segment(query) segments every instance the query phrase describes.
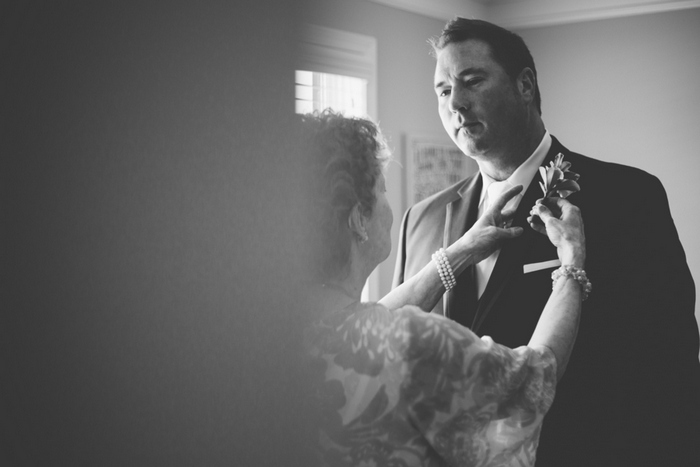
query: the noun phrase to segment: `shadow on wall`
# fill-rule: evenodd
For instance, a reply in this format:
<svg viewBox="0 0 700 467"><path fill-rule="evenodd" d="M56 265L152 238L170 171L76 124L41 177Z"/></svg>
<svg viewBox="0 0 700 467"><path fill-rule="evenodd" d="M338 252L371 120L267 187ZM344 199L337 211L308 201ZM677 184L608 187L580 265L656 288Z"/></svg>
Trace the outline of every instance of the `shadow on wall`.
<svg viewBox="0 0 700 467"><path fill-rule="evenodd" d="M2 465L307 465L307 417L302 400L305 393L298 353L304 312L303 289L289 278L301 277L305 267L303 170L284 144L289 131L283 122L293 110L294 7L284 0L196 2L145 2L15 2L1 6L2 118L0 285L0 455Z"/></svg>

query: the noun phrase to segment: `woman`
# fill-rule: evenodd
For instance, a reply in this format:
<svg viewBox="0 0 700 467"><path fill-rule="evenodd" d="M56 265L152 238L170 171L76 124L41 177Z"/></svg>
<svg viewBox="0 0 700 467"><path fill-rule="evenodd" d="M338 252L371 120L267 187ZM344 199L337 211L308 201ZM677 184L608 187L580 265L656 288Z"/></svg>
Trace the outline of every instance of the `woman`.
<svg viewBox="0 0 700 467"><path fill-rule="evenodd" d="M564 370L575 338L581 305L587 283L582 269L585 258L583 226L578 209L564 200L556 200L562 218L555 218L547 207L538 203L531 212L530 225L549 236L565 266L554 283L552 294L528 346L515 349L503 347L442 316L420 311L431 308L464 268L489 256L501 243L522 233L521 227L504 228L514 212L501 212L506 204L522 187L507 191L462 238L434 256L432 261L417 275L387 295L378 304L360 303L361 289L372 270L390 254L390 229L394 218L386 198L382 169L387 157L386 146L377 127L368 120L346 118L328 111L304 117L304 130L317 171L315 243L318 247L318 313L308 333L308 350L314 362L315 385L322 414L320 454L323 465L394 465L398 466L439 465L471 466L533 465L542 419L552 403L556 382Z"/></svg>

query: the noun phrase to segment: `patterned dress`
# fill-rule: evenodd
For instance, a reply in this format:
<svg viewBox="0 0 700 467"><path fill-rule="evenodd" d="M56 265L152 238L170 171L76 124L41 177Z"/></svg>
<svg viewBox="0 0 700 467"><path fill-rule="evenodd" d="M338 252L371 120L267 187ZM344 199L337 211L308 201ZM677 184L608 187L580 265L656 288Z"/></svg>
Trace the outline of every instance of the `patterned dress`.
<svg viewBox="0 0 700 467"><path fill-rule="evenodd" d="M321 464L332 466L533 466L542 421L553 400L556 382L556 360L549 349L534 350L524 346L513 350L495 343L488 337L480 338L466 328L444 317L409 306L391 312L379 304L363 304L324 315L310 327L307 337L308 351L311 358L318 407L321 412L321 427L319 441Z"/></svg>

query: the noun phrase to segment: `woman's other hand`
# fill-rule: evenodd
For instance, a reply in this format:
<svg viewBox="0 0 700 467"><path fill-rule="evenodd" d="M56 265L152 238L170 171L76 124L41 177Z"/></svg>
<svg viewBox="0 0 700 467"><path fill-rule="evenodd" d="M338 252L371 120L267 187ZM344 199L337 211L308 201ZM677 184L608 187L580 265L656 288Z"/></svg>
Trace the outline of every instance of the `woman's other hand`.
<svg viewBox="0 0 700 467"><path fill-rule="evenodd" d="M533 229L543 234L547 235L552 244L556 247L559 258L562 264L583 268L586 254L584 228L582 217L579 208L562 198L549 198L545 200L540 199L533 207L528 218L528 222ZM553 213L560 213L559 217Z"/></svg>
<svg viewBox="0 0 700 467"><path fill-rule="evenodd" d="M521 235L524 230L520 227L508 227L508 223L512 220L516 209L503 210L508 202L522 191L522 184L509 189L499 196L496 200L483 214L477 221L458 241L471 251L471 263L475 264L488 257L500 247L504 240L512 239Z"/></svg>

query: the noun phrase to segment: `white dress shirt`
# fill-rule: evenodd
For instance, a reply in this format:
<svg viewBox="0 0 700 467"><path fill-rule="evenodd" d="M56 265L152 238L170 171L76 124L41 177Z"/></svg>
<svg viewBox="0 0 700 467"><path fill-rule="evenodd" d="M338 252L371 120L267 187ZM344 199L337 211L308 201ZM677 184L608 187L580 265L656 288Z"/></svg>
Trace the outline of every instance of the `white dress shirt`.
<svg viewBox="0 0 700 467"><path fill-rule="evenodd" d="M517 208L524 194L544 160L551 146L552 140L549 132L545 131L543 138L538 146L529 158L518 167L508 179L498 182L481 171L483 183L479 207L479 218L487 209L493 200L498 197L501 193L514 186L522 185L523 189L519 194L509 201L505 208ZM500 249L494 252L491 256L476 264L476 276L478 297L480 298L485 289L499 255Z"/></svg>

